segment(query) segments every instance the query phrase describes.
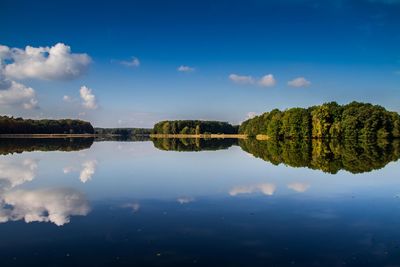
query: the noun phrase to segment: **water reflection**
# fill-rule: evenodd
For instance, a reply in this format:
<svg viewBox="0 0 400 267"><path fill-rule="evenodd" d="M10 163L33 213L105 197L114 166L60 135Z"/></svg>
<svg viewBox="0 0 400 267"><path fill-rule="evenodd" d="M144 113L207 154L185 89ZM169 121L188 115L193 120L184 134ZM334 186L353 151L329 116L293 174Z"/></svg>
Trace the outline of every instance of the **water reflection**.
<svg viewBox="0 0 400 267"><path fill-rule="evenodd" d="M310 187L311 186L307 183L294 182L289 184L288 185L287 187L292 190L299 193L303 193L307 191Z"/></svg>
<svg viewBox="0 0 400 267"><path fill-rule="evenodd" d="M36 151L76 151L84 149L90 148L93 143L94 138L0 138L0 155L5 155L14 153L18 153Z"/></svg>
<svg viewBox="0 0 400 267"><path fill-rule="evenodd" d="M17 186L29 181L33 180L35 176L37 168L37 160L33 159L15 160L5 159L0 160L0 193L6 190L9 190Z"/></svg>
<svg viewBox="0 0 400 267"><path fill-rule="evenodd" d="M28 223L33 222L51 222L58 226L63 225L70 222L70 216L77 215L86 216L90 210L89 203L84 194L75 189L67 188L61 188L39 189L32 190L16 189L25 183L33 181L36 176L38 167L38 160L30 158L23 159L14 157L12 158L0 158L0 223L23 220Z"/></svg>
<svg viewBox="0 0 400 267"><path fill-rule="evenodd" d="M88 262L97 266L189 266L195 264L201 266L293 266L358 266L397 266L399 261L400 219L399 184L399 163L392 164L379 171L357 175L347 172L339 172L335 176L306 168L291 168L287 162L298 161L305 166L322 162L321 157L331 164L339 159L349 164L332 165L359 170L360 162L367 156L372 161L382 158L378 166L395 159L397 145L393 143L380 143L369 145L276 143L244 140L239 143L250 153L243 152L240 146L208 153L170 153L154 148L153 142L95 142L90 150L68 153L30 153L0 156L0 223L0 254L3 266L85 266ZM268 161L279 165L268 164L249 155L263 156L265 151ZM278 153L271 153L270 147L276 148ZM212 148L225 146L212 144ZM197 152L205 148L197 146ZM196 142L202 146L206 142Z"/></svg>
<svg viewBox="0 0 400 267"><path fill-rule="evenodd" d="M306 167L334 174L341 170L345 170L354 173L361 173L383 168L390 162L398 160L400 156L400 140L380 140L377 142L340 142L336 140L327 141L321 140L306 140L262 141L254 139L201 139L197 138L187 139L160 138L152 140L155 147L162 150L173 151L192 151L215 150L226 149L234 145L238 145L245 151L257 158L260 158L275 165L283 164L293 167Z"/></svg>
<svg viewBox="0 0 400 267"><path fill-rule="evenodd" d="M341 170L345 170L354 173L362 173L382 168L390 162L398 160L400 156L400 140L375 142L368 143L362 142L345 142L313 140L311 142L307 141L295 141L287 140L278 142L274 141L260 141L249 139L245 140L239 140L239 144L243 150L257 157L276 165L283 163L292 167L306 167L321 170L325 172L334 174Z"/></svg>
<svg viewBox="0 0 400 267"><path fill-rule="evenodd" d="M51 222L58 226L61 226L70 222L70 216L77 215L83 216L87 215L90 210L89 204L84 194L74 189L68 188L57 188L55 189L23 190L10 191L3 193L0 197L0 222L3 222L23 220L28 223L33 222Z"/></svg>
<svg viewBox="0 0 400 267"><path fill-rule="evenodd" d="M133 213L137 213L140 209L140 203L136 202L132 202L134 203L127 203L122 205L122 208L126 208L132 210Z"/></svg>
<svg viewBox="0 0 400 267"><path fill-rule="evenodd" d="M79 178L82 183L85 183L91 179L95 172L97 161L95 160L87 160L89 161L85 161L82 165L82 169L80 173L80 177Z"/></svg>
<svg viewBox="0 0 400 267"><path fill-rule="evenodd" d="M233 188L228 193L232 196L236 196L242 194L251 194L259 192L265 195L271 196L275 193L276 189L276 185L271 183L264 183L260 184L254 185L238 186Z"/></svg>
<svg viewBox="0 0 400 267"><path fill-rule="evenodd" d="M340 170L344 170L354 173L362 173L382 168L390 162L395 161L400 157L400 140L386 141L388 140L381 140L377 142L344 142L334 141L312 140L295 141L291 140L279 141L261 141L253 139L203 139L195 138L185 139L159 138L152 140L155 147L161 150L172 151L202 151L227 149L232 146L239 145L242 149L255 157L260 158L273 164L278 165L282 163L292 167L306 167L334 174ZM94 140L93 138L49 139L19 139L0 139L0 154L19 153L26 151L75 151L90 148ZM80 180L85 183L90 180L95 171L96 165L95 161L83 162L80 176ZM144 136L142 137L124 139L124 141L144 141L149 139ZM65 167L64 174L74 170L70 167ZM118 137L107 137L112 138L118 140ZM101 138L96 141L103 141Z"/></svg>
<svg viewBox="0 0 400 267"><path fill-rule="evenodd" d="M179 197L178 199L177 197L177 202L180 204L188 204L196 200L193 199L195 198L189 197Z"/></svg>
<svg viewBox="0 0 400 267"><path fill-rule="evenodd" d="M158 138L152 140L155 147L161 150L174 151L193 151L212 150L228 149L230 146L239 144L237 139L215 139L193 138L180 139L170 138Z"/></svg>
<svg viewBox="0 0 400 267"><path fill-rule="evenodd" d="M151 139L149 135L133 135L129 136L123 135L102 135L95 137L95 139L96 142L107 141L124 141L135 142L150 141Z"/></svg>

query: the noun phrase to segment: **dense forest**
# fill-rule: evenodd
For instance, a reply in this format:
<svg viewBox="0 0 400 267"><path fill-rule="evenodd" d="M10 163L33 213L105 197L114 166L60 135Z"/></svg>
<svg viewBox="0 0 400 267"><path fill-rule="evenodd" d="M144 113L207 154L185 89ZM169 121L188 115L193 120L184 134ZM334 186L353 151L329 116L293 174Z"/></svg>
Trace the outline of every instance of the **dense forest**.
<svg viewBox="0 0 400 267"><path fill-rule="evenodd" d="M339 105L335 102L330 102L322 105L306 108L293 108L282 111L275 109L271 111L247 120L240 124L239 133L246 134L251 137L261 134L275 140L292 139L347 139L356 140L360 139L369 140L374 140L384 138L400 138L400 115L395 112L391 112L380 106L376 105L354 102L344 105Z"/></svg>
<svg viewBox="0 0 400 267"><path fill-rule="evenodd" d="M197 134L195 135L204 134L237 134L238 130L238 126L233 126L226 122L213 121L191 120L176 120L174 121L161 121L154 125L153 132L155 134Z"/></svg>
<svg viewBox="0 0 400 267"><path fill-rule="evenodd" d="M143 136L150 135L152 129L142 128L95 128L95 133L98 135L116 135L121 136L125 138L133 136Z"/></svg>
<svg viewBox="0 0 400 267"><path fill-rule="evenodd" d="M378 142L355 142L351 141L347 142L336 140L323 140L319 139L307 140L290 140L288 139L280 141L272 140L264 141L260 141L253 139L246 139L244 140L239 140L239 144L242 149L256 157L264 160L270 162L275 165L284 164L293 167L307 167L313 169L321 170L325 172L334 174L341 170L345 170L354 173L362 173L382 168L390 162L397 161L400 157L400 140L396 139L391 141L385 140L381 140Z"/></svg>
<svg viewBox="0 0 400 267"><path fill-rule="evenodd" d="M41 120L36 120L17 118L10 117L4 116L0 116L0 134L94 134L94 129L90 123L85 121L68 119L52 120L43 119Z"/></svg>
<svg viewBox="0 0 400 267"><path fill-rule="evenodd" d="M90 148L94 141L94 138L0 138L0 155L5 155L9 154L36 151L78 151L84 149Z"/></svg>

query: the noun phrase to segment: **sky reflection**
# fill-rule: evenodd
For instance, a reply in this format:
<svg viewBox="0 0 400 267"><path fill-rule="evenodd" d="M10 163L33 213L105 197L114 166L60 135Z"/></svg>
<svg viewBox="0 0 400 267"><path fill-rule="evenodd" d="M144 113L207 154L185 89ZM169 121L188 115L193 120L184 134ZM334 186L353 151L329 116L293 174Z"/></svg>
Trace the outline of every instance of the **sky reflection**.
<svg viewBox="0 0 400 267"><path fill-rule="evenodd" d="M56 151L46 152L42 151L0 156L0 248L0 255L5 265L13 266L17 263L23 266L28 264L69 266L88 256L94 264L100 266L128 265L165 266L189 266L195 261L198 266L211 266L217 252L220 265L238 265L265 266L266 262L275 266L288 266L294 263L298 266L328 266L345 262L347 266L390 266L398 262L400 210L399 185L400 164L394 161L377 170L356 174L344 171L333 174L307 168L295 168L282 164L276 165L258 158L251 157L238 146L216 151L184 152L159 150L150 142L95 142L90 149L66 152ZM42 258L36 255L51 255Z"/></svg>

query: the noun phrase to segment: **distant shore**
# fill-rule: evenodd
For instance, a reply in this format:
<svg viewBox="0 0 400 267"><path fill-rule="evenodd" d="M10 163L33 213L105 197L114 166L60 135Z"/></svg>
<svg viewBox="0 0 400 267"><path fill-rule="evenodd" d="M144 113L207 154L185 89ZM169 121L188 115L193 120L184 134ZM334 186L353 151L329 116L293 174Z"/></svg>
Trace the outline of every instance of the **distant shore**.
<svg viewBox="0 0 400 267"><path fill-rule="evenodd" d="M92 138L97 136L99 135L93 134L0 134L0 138Z"/></svg>
<svg viewBox="0 0 400 267"><path fill-rule="evenodd" d="M116 134L109 134L105 135L99 134L0 134L0 138L87 138L102 137L106 136L110 137L115 136L121 136ZM247 135L243 134L152 134L148 135L138 135L141 136L148 136L152 138L215 138L226 139L230 138L237 139L247 139Z"/></svg>
<svg viewBox="0 0 400 267"><path fill-rule="evenodd" d="M223 139L228 138L242 139L246 139L247 137L247 135L243 134L150 134L150 137L153 138L219 138Z"/></svg>

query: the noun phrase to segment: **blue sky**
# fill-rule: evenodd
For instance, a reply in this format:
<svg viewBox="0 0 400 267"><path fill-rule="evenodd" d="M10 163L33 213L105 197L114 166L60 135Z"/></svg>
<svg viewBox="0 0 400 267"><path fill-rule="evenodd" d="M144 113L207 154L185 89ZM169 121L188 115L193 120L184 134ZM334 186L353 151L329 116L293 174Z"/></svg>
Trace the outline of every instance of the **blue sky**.
<svg viewBox="0 0 400 267"><path fill-rule="evenodd" d="M112 127L151 127L155 121L166 119L211 119L239 123L250 114L259 113L275 108L304 107L329 101L345 103L355 100L380 104L391 110L400 111L400 0L331 1L294 0L274 1L125 1L103 1L95 4L91 1L19 1L3 0L0 4L0 57L0 113L35 118L79 118L91 121L95 126ZM33 57L25 50L27 46L39 48L41 58ZM55 61L48 62L57 43L62 55Z"/></svg>

